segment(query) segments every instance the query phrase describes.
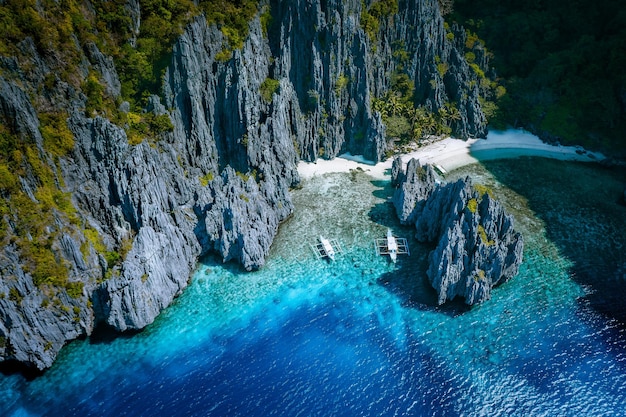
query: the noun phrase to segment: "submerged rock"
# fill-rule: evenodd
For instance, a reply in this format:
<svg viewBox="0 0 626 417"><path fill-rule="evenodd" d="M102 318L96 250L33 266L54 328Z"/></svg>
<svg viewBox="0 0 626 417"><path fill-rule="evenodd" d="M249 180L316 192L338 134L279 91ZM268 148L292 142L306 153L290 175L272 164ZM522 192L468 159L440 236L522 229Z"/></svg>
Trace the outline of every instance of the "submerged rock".
<svg viewBox="0 0 626 417"><path fill-rule="evenodd" d="M406 171L398 170L392 181L398 184L393 200L398 216L403 224L415 224L417 239L424 242L437 242L437 246L429 256L428 279L438 294L438 303L441 304L458 296L464 298L467 304L472 305L490 299L491 288L508 280L517 274L522 261L523 241L521 234L514 229L513 218L505 212L501 204L495 200L486 187L473 184L469 178L461 179L453 183L437 185L433 168L429 165L422 166L413 158L407 165Z"/></svg>

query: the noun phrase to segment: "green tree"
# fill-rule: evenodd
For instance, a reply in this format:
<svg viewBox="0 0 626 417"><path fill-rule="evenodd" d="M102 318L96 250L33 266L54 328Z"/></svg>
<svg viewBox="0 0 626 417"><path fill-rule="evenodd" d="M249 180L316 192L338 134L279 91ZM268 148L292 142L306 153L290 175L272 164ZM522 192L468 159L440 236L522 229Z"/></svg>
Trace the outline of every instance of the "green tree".
<svg viewBox="0 0 626 417"><path fill-rule="evenodd" d="M470 29L465 46L473 52L479 35L493 53L493 63L507 94L495 90L487 101L495 103L493 120L501 125L507 124L525 127L545 137L557 139L563 143L576 143L593 148L626 155L626 143L623 139L623 133L626 129L626 112L620 97L626 83L624 68L626 63L626 14L621 1L609 0L597 3L560 0L520 2L512 0L456 0L452 18Z"/></svg>
<svg viewBox="0 0 626 417"><path fill-rule="evenodd" d="M267 77L260 86L260 92L261 96L267 103L271 103L274 94L278 91L280 84L278 80Z"/></svg>

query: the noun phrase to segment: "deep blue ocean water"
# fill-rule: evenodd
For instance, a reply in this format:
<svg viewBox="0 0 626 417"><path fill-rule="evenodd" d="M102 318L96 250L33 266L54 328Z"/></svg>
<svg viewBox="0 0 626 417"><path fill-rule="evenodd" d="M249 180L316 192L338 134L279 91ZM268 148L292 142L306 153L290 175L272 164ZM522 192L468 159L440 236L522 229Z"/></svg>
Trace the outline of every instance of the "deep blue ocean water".
<svg viewBox="0 0 626 417"><path fill-rule="evenodd" d="M388 183L373 180L363 173L333 174L308 180L294 194L296 215L282 225L265 268L250 274L208 258L199 265L190 286L152 325L136 335L113 338L101 337L73 342L63 350L53 368L31 381L17 374L0 376L0 416L495 416L626 416L626 208L617 202L625 179L623 173L589 165L525 158L471 166L450 174L450 179L467 174L490 186L513 214L525 238L525 261L518 276L493 291L492 300L468 310L461 302L439 308L425 278L426 257L431 247L413 241L410 230L397 224L387 199L391 192ZM394 265L374 254L373 239L384 236L387 227L409 239L412 255ZM339 240L345 252L333 263L316 260L308 245L320 234Z"/></svg>

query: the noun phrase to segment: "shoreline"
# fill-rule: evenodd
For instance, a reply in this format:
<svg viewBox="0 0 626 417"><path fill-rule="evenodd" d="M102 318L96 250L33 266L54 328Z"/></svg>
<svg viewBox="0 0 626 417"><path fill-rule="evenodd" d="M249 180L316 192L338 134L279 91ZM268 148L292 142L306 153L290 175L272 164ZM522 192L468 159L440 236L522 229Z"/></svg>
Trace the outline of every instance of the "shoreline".
<svg viewBox="0 0 626 417"><path fill-rule="evenodd" d="M400 156L405 165L411 158L418 159L421 164L430 164L449 171L468 165L488 160L516 158L523 156L536 156L568 161L599 162L607 158L599 152L590 152L578 146L569 146L551 145L541 141L538 137L523 130L512 130L489 132L486 139L469 139L465 141L449 137ZM376 179L389 180L393 157L376 164L359 156L346 153L338 156L332 160L319 159L315 162L298 162L298 171L301 179L306 179L329 173L348 172L352 169L361 169Z"/></svg>

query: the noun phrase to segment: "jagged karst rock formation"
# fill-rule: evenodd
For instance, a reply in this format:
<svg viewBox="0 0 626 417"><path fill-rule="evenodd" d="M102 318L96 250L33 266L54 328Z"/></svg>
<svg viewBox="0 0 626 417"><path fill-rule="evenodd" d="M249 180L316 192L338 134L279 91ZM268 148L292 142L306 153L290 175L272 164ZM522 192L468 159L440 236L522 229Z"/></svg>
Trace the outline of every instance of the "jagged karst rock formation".
<svg viewBox="0 0 626 417"><path fill-rule="evenodd" d="M225 42L223 33L200 16L191 21L175 44L160 96L150 96L145 113L169 117L174 129L134 144L125 125L85 111L87 99L79 84L95 73L107 96L121 101L121 82L113 60L101 52L93 41L77 48L79 82L69 83L56 74L62 64L56 55L41 52L29 37L19 43L20 59L0 56L0 120L51 173L50 187L70 197L71 213L57 207L49 208L53 221L44 226L42 245L67 272L66 283L61 288L36 278L19 242L33 237L20 229L16 215L0 206L4 247L0 251L0 362L14 360L41 369L48 368L65 342L91 333L99 322L121 331L146 327L185 288L199 256L212 251L225 261L234 260L249 270L262 266L279 225L294 210L288 190L299 182L297 161L330 158L347 151L375 161L383 159L387 147L382 117L371 109L371 97L381 97L390 87L389 75L402 66L416 85L415 101L435 111L449 102L456 102L460 114L453 127L458 137L483 136L487 125L479 104L476 77L463 57L464 29L453 26L453 40L447 35L436 0L398 1L399 13L382 17L374 39L359 24L364 5L360 0L269 1L263 3L271 9L273 20L268 32L264 34L259 16L250 22L250 32L242 47L226 60L217 57ZM67 126L73 137L71 149L57 156L46 149L40 130L40 112L66 112ZM18 190L37 206L43 203L37 198L43 179L24 157L26 169L19 172ZM130 18L131 46L135 45L142 21L139 1L131 0L124 5ZM278 81L270 101L260 92L267 79ZM0 187L0 198L12 198L10 192ZM406 56L401 64L397 55L400 44ZM118 106L123 113L130 111L127 102ZM446 67L445 74L437 68L442 62Z"/></svg>
<svg viewBox="0 0 626 417"><path fill-rule="evenodd" d="M453 41L449 37L440 14L437 0L398 1L398 14L380 17L380 29L373 40L361 27L360 20L364 4L359 0L302 1L275 1L270 1L273 23L269 35L269 43L274 61L269 75L277 79L288 79L293 88L292 107L300 118L292 117L292 132L296 135L301 159L311 160L321 156L332 158L345 150L377 162L383 158L386 150L385 129L379 114L372 111L371 97L382 97L390 88L392 74L402 67L416 85L414 100L434 111L443 108L447 101L457 103L459 115L453 127L454 134L459 138L480 137L486 135L486 120L479 103L478 79L465 60L463 53L466 35L463 29L455 25L452 29ZM480 64L487 65L485 51L477 44L475 54ZM401 54L407 58L397 58Z"/></svg>
<svg viewBox="0 0 626 417"><path fill-rule="evenodd" d="M438 303L442 304L457 297L463 297L468 305L472 305L489 299L491 289L516 275L522 262L523 240L521 234L514 229L512 216L506 214L500 203L491 196L489 191L479 186L473 186L469 178L461 179L453 183L439 185L436 181L433 168L429 165L422 166L414 158L407 163L406 171L395 168L392 181L398 186L392 199L402 224L415 224L417 240L438 243L429 256L428 279L438 294ZM398 157L393 166L402 165Z"/></svg>
<svg viewBox="0 0 626 417"><path fill-rule="evenodd" d="M98 257L93 251L83 255L79 249L84 238L76 226L68 222L67 217L55 212L54 223L44 225L47 230L55 232L57 237L50 245L50 250L73 265L69 272L68 282L85 283L82 293L71 296L66 291L56 294L54 303L49 302L49 289L38 287L31 272L32 266L25 263L19 245L10 237L11 229L0 228L5 244L0 254L0 357L35 365L41 368L50 366L58 352L67 341L92 332L95 319L90 308L87 294L95 288L93 284L100 271ZM32 148L43 161L51 164L51 156L45 153L37 113L23 90L15 84L0 77L0 111L3 117L2 121L12 129L20 139L32 143ZM20 179L20 187L30 201L37 201L36 192L39 182L34 172L28 170ZM3 217L10 227L18 227L18 220L3 212ZM6 193L2 188L0 196Z"/></svg>

